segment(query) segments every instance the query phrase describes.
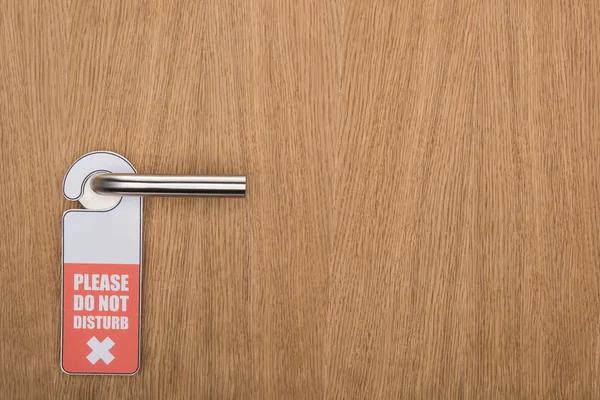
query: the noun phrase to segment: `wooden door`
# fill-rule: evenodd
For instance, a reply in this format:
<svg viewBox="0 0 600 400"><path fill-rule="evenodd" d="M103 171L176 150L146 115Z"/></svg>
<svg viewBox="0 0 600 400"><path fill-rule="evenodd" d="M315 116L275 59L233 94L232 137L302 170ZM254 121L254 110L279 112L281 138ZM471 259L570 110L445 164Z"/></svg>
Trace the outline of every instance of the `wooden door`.
<svg viewBox="0 0 600 400"><path fill-rule="evenodd" d="M599 396L600 256L600 54L600 3L591 0L554 2L461 0L203 1L149 0L3 0L0 9L0 151L2 166L0 260L0 391L3 398L174 398L427 398L594 398ZM69 163L91 150L110 150L125 155L140 172L170 174L242 174L248 177L247 199L152 198L145 201L141 371L133 377L67 376L59 369L60 271L60 223L62 211L74 206L62 198L61 183Z"/></svg>

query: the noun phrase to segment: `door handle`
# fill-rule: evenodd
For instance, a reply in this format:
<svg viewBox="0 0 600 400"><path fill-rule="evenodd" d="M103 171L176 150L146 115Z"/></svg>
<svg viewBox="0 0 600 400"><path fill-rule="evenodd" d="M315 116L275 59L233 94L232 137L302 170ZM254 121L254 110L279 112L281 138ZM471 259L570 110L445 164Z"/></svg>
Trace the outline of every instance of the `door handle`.
<svg viewBox="0 0 600 400"><path fill-rule="evenodd" d="M95 192L108 195L129 196L192 196L215 197L245 197L246 191L246 176L189 176L167 175L152 175L104 173L91 176L91 187Z"/></svg>

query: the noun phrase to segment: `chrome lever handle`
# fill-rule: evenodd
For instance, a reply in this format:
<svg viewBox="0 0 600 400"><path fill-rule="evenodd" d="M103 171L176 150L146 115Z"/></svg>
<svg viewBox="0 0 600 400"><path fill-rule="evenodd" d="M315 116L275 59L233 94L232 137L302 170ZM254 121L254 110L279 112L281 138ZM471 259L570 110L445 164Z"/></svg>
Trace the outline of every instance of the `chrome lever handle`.
<svg viewBox="0 0 600 400"><path fill-rule="evenodd" d="M91 177L90 187L99 194L126 196L192 196L215 197L245 197L246 191L246 176L187 176L165 175L149 175L114 173L101 173Z"/></svg>

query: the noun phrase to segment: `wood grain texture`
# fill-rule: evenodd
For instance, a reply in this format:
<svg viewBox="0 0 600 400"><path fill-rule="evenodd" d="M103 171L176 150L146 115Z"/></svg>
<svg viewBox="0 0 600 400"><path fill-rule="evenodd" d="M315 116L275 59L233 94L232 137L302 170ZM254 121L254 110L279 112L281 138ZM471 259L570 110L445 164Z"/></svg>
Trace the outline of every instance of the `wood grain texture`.
<svg viewBox="0 0 600 400"><path fill-rule="evenodd" d="M573 398L599 398L600 332L600 127L599 46L600 3L584 0L539 5L534 1L428 0L237 1L119 0L23 1L0 1L0 153L3 165L0 255L0 393L2 398ZM60 214L74 205L62 199L60 183L69 164L86 152L101 149L122 153L143 173L247 174L247 199L147 199L144 212L142 368L135 377L70 377L59 369Z"/></svg>
<svg viewBox="0 0 600 400"><path fill-rule="evenodd" d="M334 398L367 398L372 396L386 398L429 398L456 397L462 390L464 376L465 322L470 320L467 275L474 267L470 245L473 199L473 114L478 6L474 1L446 2L427 1L370 3L357 1L348 3L345 23L340 135L337 155L334 242L330 290L331 295L329 337L328 395Z"/></svg>
<svg viewBox="0 0 600 400"><path fill-rule="evenodd" d="M67 14L66 8L56 2L37 3L33 1L11 2L0 3L0 157L3 177L0 189L0 224L2 231L0 238L0 398L41 398L57 392L55 382L61 373L58 367L59 323L59 308L60 222L63 206L58 172L64 160L60 144L65 130L65 94L66 28L64 24Z"/></svg>

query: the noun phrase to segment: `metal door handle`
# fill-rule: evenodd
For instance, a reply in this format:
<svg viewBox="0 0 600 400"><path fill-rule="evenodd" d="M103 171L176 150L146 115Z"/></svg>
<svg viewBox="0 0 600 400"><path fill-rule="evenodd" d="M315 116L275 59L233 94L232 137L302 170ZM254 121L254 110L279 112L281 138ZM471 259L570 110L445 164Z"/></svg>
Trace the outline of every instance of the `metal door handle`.
<svg viewBox="0 0 600 400"><path fill-rule="evenodd" d="M150 175L115 173L101 173L91 177L91 188L96 192L102 194L124 196L193 196L216 197L245 197L246 191L246 176L187 176L165 175Z"/></svg>

